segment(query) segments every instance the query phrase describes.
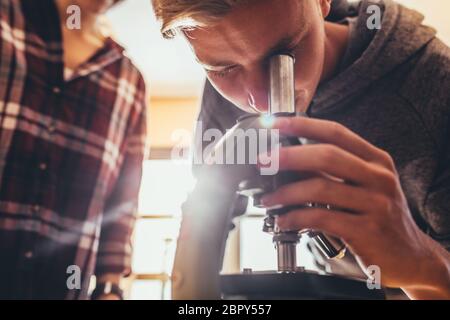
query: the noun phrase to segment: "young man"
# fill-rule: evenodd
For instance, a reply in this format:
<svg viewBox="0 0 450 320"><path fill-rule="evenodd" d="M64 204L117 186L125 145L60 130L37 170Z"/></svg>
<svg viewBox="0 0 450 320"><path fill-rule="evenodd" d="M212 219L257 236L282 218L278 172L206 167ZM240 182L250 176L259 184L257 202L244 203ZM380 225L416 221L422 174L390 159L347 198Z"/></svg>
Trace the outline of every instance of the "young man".
<svg viewBox="0 0 450 320"><path fill-rule="evenodd" d="M101 31L100 16L118 1L64 0L0 0L0 197L0 299L83 299L87 297L91 274L97 275L96 299L119 299L121 293L118 287L120 278L130 272L130 238L133 227L144 152L145 130L145 91L143 79L138 71L124 55L122 48ZM81 19L80 29L71 29L68 18Z"/></svg>
<svg viewBox="0 0 450 320"><path fill-rule="evenodd" d="M280 169L316 172L315 177L283 187L262 199L265 205L297 205L311 202L326 204L346 210L309 209L293 211L277 220L279 227L290 230L315 229L342 238L356 258L340 263L332 262L333 272L349 275L362 275L368 266L377 265L381 270L381 281L384 286L400 288L412 299L450 298L450 216L450 148L449 137L450 123L450 50L435 35L435 30L422 25L423 16L390 0L376 1L365 0L351 7L344 1L334 1L345 14L339 18L334 11L332 22L326 20L332 8L332 0L256 0L252 1L204 0L193 1L153 0L156 15L162 22L162 32L167 38L182 32L190 44L199 62L206 70L209 81L206 85L200 117L204 129L217 128L224 130L231 127L237 117L245 112L265 112L268 108L268 59L275 53L288 53L295 57L296 109L307 113L314 119L295 118L279 120L274 126L283 132L320 141L317 145L283 148L280 152ZM381 25L376 25L377 12L381 18Z"/></svg>

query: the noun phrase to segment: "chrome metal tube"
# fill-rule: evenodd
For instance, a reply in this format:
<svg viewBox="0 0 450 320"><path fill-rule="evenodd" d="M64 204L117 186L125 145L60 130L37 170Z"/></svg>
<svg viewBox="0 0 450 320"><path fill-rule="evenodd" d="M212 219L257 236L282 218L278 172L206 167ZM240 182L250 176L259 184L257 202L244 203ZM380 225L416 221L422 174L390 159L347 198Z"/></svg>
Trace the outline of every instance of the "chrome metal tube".
<svg viewBox="0 0 450 320"><path fill-rule="evenodd" d="M270 81L269 104L269 112L271 115L282 114L289 114L294 115L296 111L295 104L295 74L294 69L295 59L291 56L287 54L274 55L270 60ZM323 233L313 232L313 238L316 244L328 258L342 258L345 254L345 244L339 239L330 237ZM292 252L292 246L295 250L295 244L283 241L276 241L278 259L279 271L285 271L284 269L288 269L287 271L291 271L292 264L292 260L295 260L296 252ZM300 138L302 143L308 143L308 140Z"/></svg>
<svg viewBox="0 0 450 320"><path fill-rule="evenodd" d="M276 243L277 249L278 271L283 272L296 272L297 268L296 253L296 249L297 243L291 242L281 242L281 241Z"/></svg>
<svg viewBox="0 0 450 320"><path fill-rule="evenodd" d="M309 234L311 238L312 238L314 242L322 252L328 259L340 259L344 257L346 252L346 247L344 243L340 239L329 236L323 233L310 232Z"/></svg>
<svg viewBox="0 0 450 320"><path fill-rule="evenodd" d="M295 85L294 70L294 59L291 55L284 54L273 56L270 60L270 82L269 105L269 114L288 113L295 113L295 90L294 83Z"/></svg>

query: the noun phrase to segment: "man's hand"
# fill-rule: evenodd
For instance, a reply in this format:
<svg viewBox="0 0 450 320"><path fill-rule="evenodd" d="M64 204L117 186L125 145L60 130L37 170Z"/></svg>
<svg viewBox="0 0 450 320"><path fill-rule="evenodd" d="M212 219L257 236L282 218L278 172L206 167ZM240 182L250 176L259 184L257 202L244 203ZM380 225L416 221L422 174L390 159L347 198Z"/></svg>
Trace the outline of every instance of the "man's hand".
<svg viewBox="0 0 450 320"><path fill-rule="evenodd" d="M121 299L118 295L114 294L108 294L106 295L101 295L95 300L121 300Z"/></svg>
<svg viewBox="0 0 450 320"><path fill-rule="evenodd" d="M319 230L343 239L354 254L364 270L371 265L380 266L383 286L400 287L412 298L450 298L450 254L418 228L410 213L393 160L388 153L375 147L343 126L334 122L296 117L276 120L274 129L279 129L281 134L306 138L321 142L321 144L286 147L280 149L280 170L285 170L315 173L314 177L284 186L263 198L263 204L267 206L280 205L298 205L308 203L326 204L338 209L329 210L318 208L296 210L278 218L277 223L281 229L294 230L310 229Z"/></svg>
<svg viewBox="0 0 450 320"><path fill-rule="evenodd" d="M122 278L122 274L115 274L109 273L111 274L106 274L102 275L97 278L97 282L98 284L105 283L112 283L119 286ZM121 300L121 297L117 294L113 293L110 293L106 294L101 294L94 299L96 300Z"/></svg>

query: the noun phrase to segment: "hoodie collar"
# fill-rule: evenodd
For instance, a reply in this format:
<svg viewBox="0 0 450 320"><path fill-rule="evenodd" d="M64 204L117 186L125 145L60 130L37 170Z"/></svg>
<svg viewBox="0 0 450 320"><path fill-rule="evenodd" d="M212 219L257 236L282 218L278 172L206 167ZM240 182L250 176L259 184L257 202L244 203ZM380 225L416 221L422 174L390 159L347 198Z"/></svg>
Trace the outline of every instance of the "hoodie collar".
<svg viewBox="0 0 450 320"><path fill-rule="evenodd" d="M340 102L368 86L373 82L381 78L405 62L434 38L436 34L435 30L422 24L424 16L418 12L407 8L390 0L366 0L361 2L359 18L367 21L368 14L366 9L371 5L380 5L385 7L382 21L382 25L367 48L359 59L332 79L320 85L317 91L310 111L314 115L330 112L338 108Z"/></svg>

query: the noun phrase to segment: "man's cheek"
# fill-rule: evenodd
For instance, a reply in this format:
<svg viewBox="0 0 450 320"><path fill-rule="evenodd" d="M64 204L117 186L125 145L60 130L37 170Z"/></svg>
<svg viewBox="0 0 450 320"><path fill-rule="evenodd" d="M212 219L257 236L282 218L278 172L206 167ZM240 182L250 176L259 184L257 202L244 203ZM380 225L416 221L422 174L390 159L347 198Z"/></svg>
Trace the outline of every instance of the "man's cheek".
<svg viewBox="0 0 450 320"><path fill-rule="evenodd" d="M298 110L305 111L311 101L320 82L323 70L323 55L319 53L316 55L309 55L306 57L299 58L296 62L295 79L296 105Z"/></svg>
<svg viewBox="0 0 450 320"><path fill-rule="evenodd" d="M219 93L226 99L241 109L247 112L251 112L254 110L249 107L248 103L247 96L242 90L242 86L238 85L236 82L224 80L216 80L209 77L210 82Z"/></svg>

